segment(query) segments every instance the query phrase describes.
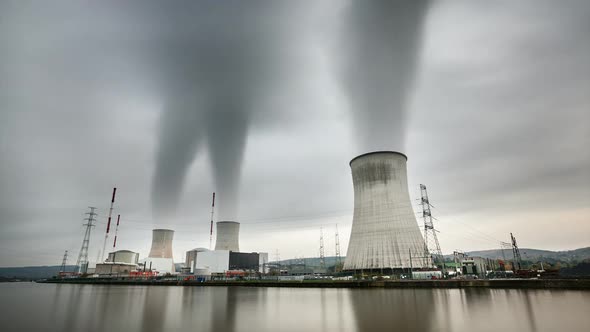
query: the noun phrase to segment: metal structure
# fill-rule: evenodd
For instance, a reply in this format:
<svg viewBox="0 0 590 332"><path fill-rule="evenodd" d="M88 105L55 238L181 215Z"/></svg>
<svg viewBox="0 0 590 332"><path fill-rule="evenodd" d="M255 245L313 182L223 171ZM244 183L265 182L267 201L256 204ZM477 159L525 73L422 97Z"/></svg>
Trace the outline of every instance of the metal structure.
<svg viewBox="0 0 590 332"><path fill-rule="evenodd" d="M117 187L113 188L112 198L109 211L107 225L103 247L100 255L100 262L104 261L104 256L106 249L106 245L108 238L110 228L112 213L115 200L116 191Z"/></svg>
<svg viewBox="0 0 590 332"><path fill-rule="evenodd" d="M433 219L431 212L431 205L429 201L427 190L425 184L420 184L422 213L424 221L424 241L425 265L436 265L437 260L441 264L444 271L444 259L436 233L439 232L434 228Z"/></svg>
<svg viewBox="0 0 590 332"><path fill-rule="evenodd" d="M522 261L519 249L517 243L516 238L512 235L514 234L510 233L513 255L514 262L513 265L513 270L516 271L520 270L522 266L521 265L521 261Z"/></svg>
<svg viewBox="0 0 590 332"><path fill-rule="evenodd" d="M118 231L119 226L120 222L120 213L117 217L117 220L115 233L113 245L113 249L117 248L116 247Z"/></svg>
<svg viewBox="0 0 590 332"><path fill-rule="evenodd" d="M60 269L60 272L65 272L66 268L67 261L68 255L68 250L66 250L63 257L62 262Z"/></svg>
<svg viewBox="0 0 590 332"><path fill-rule="evenodd" d="M338 272L341 268L341 261L340 246L338 229L338 225L336 223L335 242L335 251L336 261L335 272Z"/></svg>
<svg viewBox="0 0 590 332"><path fill-rule="evenodd" d="M349 245L343 270L402 269L412 266L416 268L427 267L423 260L411 262L411 256L422 256L424 251L424 240L420 232L410 199L407 181L406 157L403 153L388 151L379 151L361 155L353 159L350 163L352 174L354 190L354 213Z"/></svg>
<svg viewBox="0 0 590 332"><path fill-rule="evenodd" d="M76 264L76 269L77 273L82 274L86 273L88 268L88 253L89 243L91 232L92 227L96 226L92 223L96 221L95 217L97 216L96 211L95 213L96 207L89 207L90 211L86 213L89 216L83 220L87 222L83 225L87 227L86 228L85 234Z"/></svg>
<svg viewBox="0 0 590 332"><path fill-rule="evenodd" d="M228 250L236 252L239 252L239 233L240 223L233 221L220 221L216 223L217 227L217 232L215 250Z"/></svg>
<svg viewBox="0 0 590 332"><path fill-rule="evenodd" d="M320 246L319 251L320 261L320 265L321 269L325 269L326 267L325 261L324 244L323 233L323 229L324 228L320 227Z"/></svg>
<svg viewBox="0 0 590 332"><path fill-rule="evenodd" d="M214 207L215 205L215 192L213 192L212 197L212 205L211 212L210 231L210 241L209 248L211 251L212 247L213 231Z"/></svg>

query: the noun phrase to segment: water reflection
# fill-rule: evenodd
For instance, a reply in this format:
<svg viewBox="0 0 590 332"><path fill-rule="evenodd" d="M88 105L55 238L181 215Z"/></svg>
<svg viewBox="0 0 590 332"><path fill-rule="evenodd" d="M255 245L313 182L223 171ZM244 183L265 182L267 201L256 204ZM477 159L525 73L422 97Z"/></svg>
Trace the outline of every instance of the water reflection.
<svg viewBox="0 0 590 332"><path fill-rule="evenodd" d="M143 310L141 322L141 327L140 331L144 331L149 332L154 331L154 332L163 330L166 319L166 311L168 304L169 291L164 287L145 287L143 297Z"/></svg>
<svg viewBox="0 0 590 332"><path fill-rule="evenodd" d="M590 323L590 316L586 312L590 304L590 292L570 291L463 289L315 289L281 288L204 287L116 286L78 285L0 284L0 330L5 331L163 331L255 331L259 332L270 331L449 331L457 332L486 331L586 331Z"/></svg>
<svg viewBox="0 0 590 332"><path fill-rule="evenodd" d="M532 303L531 299L531 295L532 296L530 291L521 291L519 292L524 301L526 310L526 316L528 321L529 329L532 332L537 330L536 325L536 321Z"/></svg>
<svg viewBox="0 0 590 332"><path fill-rule="evenodd" d="M61 290L65 291L69 291L70 295L66 303L67 303L65 314L65 323L63 331L68 332L73 331L77 331L77 320L79 316L79 312L80 304L81 297L82 287L78 286L71 289L62 288Z"/></svg>
<svg viewBox="0 0 590 332"><path fill-rule="evenodd" d="M408 331L429 331L431 328L431 319L433 316L433 309L434 299L432 290L417 290L413 289L397 290L389 290L385 289L377 290L368 290L356 289L350 291L350 298L355 314L358 331L376 331L385 330Z"/></svg>
<svg viewBox="0 0 590 332"><path fill-rule="evenodd" d="M225 287L217 289L213 298L213 308L211 317L212 327L211 331L226 331L231 332L235 331L236 306L239 299L236 294L236 287Z"/></svg>

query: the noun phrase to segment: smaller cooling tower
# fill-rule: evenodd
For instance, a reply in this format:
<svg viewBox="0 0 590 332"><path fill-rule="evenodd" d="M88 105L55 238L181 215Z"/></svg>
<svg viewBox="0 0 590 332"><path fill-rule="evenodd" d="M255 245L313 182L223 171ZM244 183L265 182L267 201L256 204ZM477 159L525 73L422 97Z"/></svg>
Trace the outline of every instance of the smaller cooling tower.
<svg viewBox="0 0 590 332"><path fill-rule="evenodd" d="M173 230L165 229L154 229L152 233L152 246L148 258L144 260L147 268L151 265L152 270L171 273L175 272L172 249L172 244L174 232Z"/></svg>
<svg viewBox="0 0 590 332"><path fill-rule="evenodd" d="M221 221L217 223L217 233L215 250L227 250L235 252L239 252L239 228L240 224L238 222L230 221Z"/></svg>
<svg viewBox="0 0 590 332"><path fill-rule="evenodd" d="M162 229L154 229L152 234L152 244L149 256L147 257L156 258L173 258L172 249L172 243L174 234L174 230Z"/></svg>

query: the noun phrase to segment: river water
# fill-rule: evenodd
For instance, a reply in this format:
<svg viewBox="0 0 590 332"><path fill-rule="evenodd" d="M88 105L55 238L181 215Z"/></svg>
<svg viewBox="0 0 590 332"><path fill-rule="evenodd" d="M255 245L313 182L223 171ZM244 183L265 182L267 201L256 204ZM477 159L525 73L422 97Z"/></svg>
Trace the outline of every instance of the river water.
<svg viewBox="0 0 590 332"><path fill-rule="evenodd" d="M497 331L590 331L590 291L537 290L457 289L317 289L283 288L206 287L67 285L27 283L0 283L0 331L7 331L269 331L467 331L472 332Z"/></svg>

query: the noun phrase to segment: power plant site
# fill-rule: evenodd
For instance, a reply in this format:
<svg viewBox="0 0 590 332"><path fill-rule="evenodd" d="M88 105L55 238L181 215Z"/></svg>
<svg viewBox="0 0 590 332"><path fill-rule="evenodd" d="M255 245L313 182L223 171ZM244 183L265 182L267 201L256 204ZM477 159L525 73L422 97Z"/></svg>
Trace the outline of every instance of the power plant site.
<svg viewBox="0 0 590 332"><path fill-rule="evenodd" d="M65 252L60 273L46 282L175 282L204 284L219 282L311 282L392 281L427 280L431 281L527 278L552 275L552 271L527 269L522 264L516 238L511 234L511 243L505 244L511 255L501 260L470 256L456 251L445 258L440 247L426 187L421 183L417 207L421 210L414 211L407 180L408 157L401 152L387 151L374 151L357 156L350 161L354 194L354 209L349 244L342 256L337 229L335 235L335 257L325 257L324 230L319 229L318 255L313 257L279 260L278 253L275 260L271 260L268 251L240 252L240 229L249 225L237 221L215 220L216 194L212 194L209 236L209 243L200 243L194 249L186 251L185 257L173 257L175 229L152 229L151 248L146 258L131 248L120 249L121 239L117 240L119 227L124 227L124 219L117 213L116 224L113 213L118 188L113 188L104 238L98 259L94 262L89 261L91 231L95 224L97 214L93 206L87 214L86 230L74 270L67 271L67 252Z"/></svg>

